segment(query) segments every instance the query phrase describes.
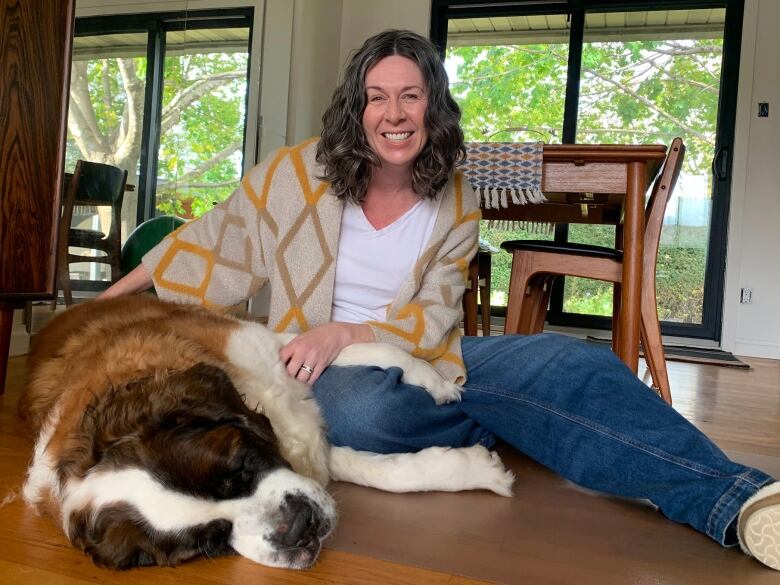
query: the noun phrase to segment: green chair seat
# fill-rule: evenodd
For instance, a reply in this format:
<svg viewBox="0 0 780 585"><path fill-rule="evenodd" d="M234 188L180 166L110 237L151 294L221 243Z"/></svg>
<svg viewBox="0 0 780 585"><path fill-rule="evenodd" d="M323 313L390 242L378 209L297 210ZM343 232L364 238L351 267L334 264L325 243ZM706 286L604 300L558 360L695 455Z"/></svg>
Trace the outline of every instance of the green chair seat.
<svg viewBox="0 0 780 585"><path fill-rule="evenodd" d="M169 234L186 222L183 218L167 215L152 218L138 225L128 237L121 250L121 269L123 274L127 274L140 264L143 256Z"/></svg>

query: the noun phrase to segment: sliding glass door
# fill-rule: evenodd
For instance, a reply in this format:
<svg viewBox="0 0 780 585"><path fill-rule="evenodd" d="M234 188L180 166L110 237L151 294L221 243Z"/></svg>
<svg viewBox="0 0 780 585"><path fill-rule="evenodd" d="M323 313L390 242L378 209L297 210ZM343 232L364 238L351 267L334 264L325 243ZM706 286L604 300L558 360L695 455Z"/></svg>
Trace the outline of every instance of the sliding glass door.
<svg viewBox="0 0 780 585"><path fill-rule="evenodd" d="M456 1L433 1L432 36L443 47L452 90L463 110L463 125L468 141L528 141L594 143L669 143L675 135L683 137L688 149L682 176L666 214L658 263L659 312L665 333L719 339L730 175L729 153L733 136L742 0L656 2L561 2L463 3ZM569 277L553 294L549 315L550 323L608 328L612 294L610 285ZM556 227L555 238L604 245L614 244L614 227L574 225ZM510 259L504 253L494 259L492 305L505 305ZM496 245L505 239L539 238L538 232L483 225L482 235Z"/></svg>
<svg viewBox="0 0 780 585"><path fill-rule="evenodd" d="M156 196L156 212L190 218L197 217L228 196L238 185L242 169L247 85L249 28L215 28L168 32L165 39L165 55L163 71L163 94L160 121L160 144L158 152Z"/></svg>
<svg viewBox="0 0 780 585"><path fill-rule="evenodd" d="M130 190L125 194L121 216L121 232L123 241L137 224L157 214L172 214L187 218L196 217L226 197L237 186L241 173L245 134L250 40L253 12L250 8L212 11L146 14L77 19L74 39L65 170L72 171L78 159L107 163L127 170ZM107 265L90 262L87 255L84 262L71 264L71 278L77 288L100 288L111 275ZM75 225L108 233L111 210L81 206L76 208Z"/></svg>

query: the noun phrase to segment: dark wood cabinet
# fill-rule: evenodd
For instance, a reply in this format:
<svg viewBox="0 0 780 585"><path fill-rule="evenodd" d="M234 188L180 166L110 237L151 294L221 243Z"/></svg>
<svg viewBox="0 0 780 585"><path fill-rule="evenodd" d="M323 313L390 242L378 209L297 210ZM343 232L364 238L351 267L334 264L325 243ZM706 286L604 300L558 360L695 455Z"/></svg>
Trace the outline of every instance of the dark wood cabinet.
<svg viewBox="0 0 780 585"><path fill-rule="evenodd" d="M0 0L0 393L4 387L13 311L29 300L52 298L55 293L56 250L63 172L75 0Z"/></svg>

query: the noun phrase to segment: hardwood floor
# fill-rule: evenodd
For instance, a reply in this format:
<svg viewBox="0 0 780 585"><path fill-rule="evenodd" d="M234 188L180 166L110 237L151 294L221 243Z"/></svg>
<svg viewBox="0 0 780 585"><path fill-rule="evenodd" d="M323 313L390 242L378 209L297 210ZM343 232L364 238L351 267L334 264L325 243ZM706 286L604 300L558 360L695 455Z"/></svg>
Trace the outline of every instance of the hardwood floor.
<svg viewBox="0 0 780 585"><path fill-rule="evenodd" d="M461 585L483 582L548 584L623 584L627 583L700 584L780 584L780 574L767 569L733 549L723 549L695 531L666 520L647 503L596 495L574 486L507 447L500 452L518 476L515 498L503 498L486 493L391 494L342 483L330 487L339 505L340 523L314 570L303 572L268 569L239 557L197 560L174 569L157 568L115 572L95 568L87 557L72 548L50 518L35 517L18 498L0 507L0 583L75 585L89 583L121 584L138 582L208 584L257 582L290 585L356 584L377 583L407 585L423 583ZM715 440L730 456L780 476L780 361L750 359L751 371L680 363L669 363L675 407ZM20 490L33 439L15 413L16 403L27 373L23 358L11 358L6 394L0 400L0 498Z"/></svg>

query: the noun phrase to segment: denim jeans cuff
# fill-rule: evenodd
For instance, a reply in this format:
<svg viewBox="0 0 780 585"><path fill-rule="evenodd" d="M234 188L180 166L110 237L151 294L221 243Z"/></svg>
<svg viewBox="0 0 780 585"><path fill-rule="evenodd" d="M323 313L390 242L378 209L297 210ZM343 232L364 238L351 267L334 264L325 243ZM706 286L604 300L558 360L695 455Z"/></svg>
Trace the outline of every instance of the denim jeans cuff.
<svg viewBox="0 0 780 585"><path fill-rule="evenodd" d="M761 471L753 469L748 469L737 476L733 484L717 501L707 520L706 534L722 545L728 547L736 546L738 543L735 530L737 517L743 504L763 486L776 480ZM728 530L733 525L734 529Z"/></svg>

